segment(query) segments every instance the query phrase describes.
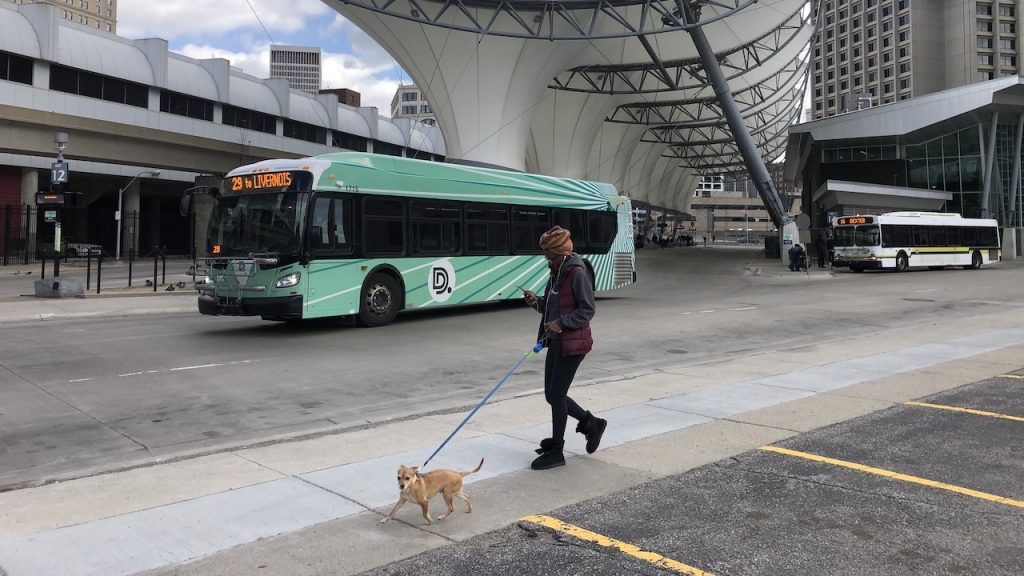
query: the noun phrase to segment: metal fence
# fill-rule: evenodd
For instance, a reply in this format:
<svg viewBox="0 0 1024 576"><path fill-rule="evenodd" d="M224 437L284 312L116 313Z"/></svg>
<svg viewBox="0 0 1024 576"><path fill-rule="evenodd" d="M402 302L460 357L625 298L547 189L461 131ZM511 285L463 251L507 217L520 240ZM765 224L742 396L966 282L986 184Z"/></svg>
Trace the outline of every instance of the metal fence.
<svg viewBox="0 0 1024 576"><path fill-rule="evenodd" d="M30 237L29 233L32 228L32 219L37 217L37 209L30 205L5 205L0 207L0 264L4 265L17 264L28 264L30 257L34 260L34 238Z"/></svg>

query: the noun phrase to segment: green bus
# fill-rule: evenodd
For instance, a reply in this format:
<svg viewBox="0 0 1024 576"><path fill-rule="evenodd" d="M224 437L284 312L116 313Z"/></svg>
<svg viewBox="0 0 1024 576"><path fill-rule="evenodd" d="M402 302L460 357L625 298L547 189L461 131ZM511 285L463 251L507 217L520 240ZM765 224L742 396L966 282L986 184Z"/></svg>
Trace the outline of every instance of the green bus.
<svg viewBox="0 0 1024 576"><path fill-rule="evenodd" d="M609 184L357 152L343 152L302 159L270 160L240 167L227 174L216 199L207 234L207 277L200 290L199 312L211 315L260 316L267 321L352 316L363 326L378 326L390 323L399 311L523 298L518 286L540 291L547 279L547 268L537 242L541 234L555 224L571 230L576 252L583 258L595 290L611 290L636 282L630 201Z"/></svg>

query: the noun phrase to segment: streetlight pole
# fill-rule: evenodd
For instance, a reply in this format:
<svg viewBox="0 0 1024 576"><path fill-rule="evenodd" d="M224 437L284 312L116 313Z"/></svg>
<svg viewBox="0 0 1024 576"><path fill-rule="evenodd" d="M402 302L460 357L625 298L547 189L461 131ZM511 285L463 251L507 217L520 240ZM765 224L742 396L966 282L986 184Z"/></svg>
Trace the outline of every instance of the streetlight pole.
<svg viewBox="0 0 1024 576"><path fill-rule="evenodd" d="M136 175L124 186L119 189L118 194L118 199L117 210L115 215L115 219L117 228L115 260L119 261L120 257L122 228L123 228L122 219L123 195L124 191L134 183L137 178L147 175L153 177L157 177L161 173L158 171L142 171Z"/></svg>

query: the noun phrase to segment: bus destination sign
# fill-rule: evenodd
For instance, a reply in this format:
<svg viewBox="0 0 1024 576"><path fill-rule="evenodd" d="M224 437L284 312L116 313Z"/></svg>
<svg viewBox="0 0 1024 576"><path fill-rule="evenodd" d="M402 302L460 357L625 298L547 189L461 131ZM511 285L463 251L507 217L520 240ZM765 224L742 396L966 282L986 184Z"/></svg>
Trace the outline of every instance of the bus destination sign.
<svg viewBox="0 0 1024 576"><path fill-rule="evenodd" d="M869 224L874 224L874 217L870 216L854 216L852 217L842 217L837 219L837 225L846 225Z"/></svg>
<svg viewBox="0 0 1024 576"><path fill-rule="evenodd" d="M229 192L235 193L258 192L276 192L295 191L299 189L298 184L303 178L304 172L281 171L277 172L266 172L227 177L226 187Z"/></svg>

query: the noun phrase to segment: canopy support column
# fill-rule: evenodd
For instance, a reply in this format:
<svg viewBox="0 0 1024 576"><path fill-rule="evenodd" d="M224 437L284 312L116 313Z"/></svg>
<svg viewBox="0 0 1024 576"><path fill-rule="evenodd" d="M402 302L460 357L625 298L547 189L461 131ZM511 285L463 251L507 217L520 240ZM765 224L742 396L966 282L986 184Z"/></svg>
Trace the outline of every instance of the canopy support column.
<svg viewBox="0 0 1024 576"><path fill-rule="evenodd" d="M719 62L706 37L689 0L681 0L679 3L687 24L694 24L688 30L697 49L709 81L715 92L748 172L775 226L781 231L786 220L784 207L763 160L738 109Z"/></svg>

